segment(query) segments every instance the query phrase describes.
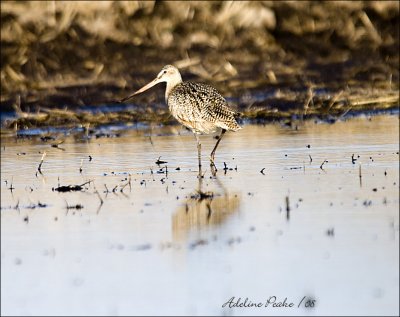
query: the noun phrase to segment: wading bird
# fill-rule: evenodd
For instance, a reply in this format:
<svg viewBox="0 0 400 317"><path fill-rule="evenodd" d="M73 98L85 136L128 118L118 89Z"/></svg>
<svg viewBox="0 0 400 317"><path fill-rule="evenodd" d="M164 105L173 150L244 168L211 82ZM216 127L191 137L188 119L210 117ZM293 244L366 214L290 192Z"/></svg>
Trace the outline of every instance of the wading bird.
<svg viewBox="0 0 400 317"><path fill-rule="evenodd" d="M226 131L236 131L241 129L235 118L240 114L229 108L227 102L221 94L214 88L206 84L189 82L183 82L179 71L175 66L169 65L164 66L155 79L129 96L121 100L120 102L126 101L134 96L147 90L157 84L162 82L166 82L165 99L171 113L181 124L188 128L194 133L197 142L199 166L199 174L201 171L201 144L199 138L199 134L210 134L220 131L220 134L210 156L211 166L215 168L214 160L216 150L222 138Z"/></svg>

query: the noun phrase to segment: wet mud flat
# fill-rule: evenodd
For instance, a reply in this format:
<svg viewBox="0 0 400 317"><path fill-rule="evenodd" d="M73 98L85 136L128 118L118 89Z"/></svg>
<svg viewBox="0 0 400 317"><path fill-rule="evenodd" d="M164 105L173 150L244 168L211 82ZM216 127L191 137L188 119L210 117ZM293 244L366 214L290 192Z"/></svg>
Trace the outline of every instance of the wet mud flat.
<svg viewBox="0 0 400 317"><path fill-rule="evenodd" d="M2 314L161 314L184 314L280 315L317 314L396 314L398 310L399 220L399 119L396 115L364 116L339 121L334 124L310 121L293 126L278 123L262 125L245 124L240 132L227 134L216 155L217 175L213 178L207 164L207 156L215 141L210 137L203 137L204 178L197 178L197 157L195 141L190 133L176 126L104 126L97 135L54 129L51 134L27 133L22 137L11 133L1 135L1 226ZM264 303L273 295L278 302L293 302L296 308L230 308L223 304L233 298ZM317 304L313 307L305 307L303 297Z"/></svg>

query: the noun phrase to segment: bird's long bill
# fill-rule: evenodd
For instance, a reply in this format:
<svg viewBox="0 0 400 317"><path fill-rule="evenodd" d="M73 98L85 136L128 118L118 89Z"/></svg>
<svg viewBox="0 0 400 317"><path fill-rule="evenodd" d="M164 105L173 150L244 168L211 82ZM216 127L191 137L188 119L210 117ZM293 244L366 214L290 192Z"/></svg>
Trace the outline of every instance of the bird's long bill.
<svg viewBox="0 0 400 317"><path fill-rule="evenodd" d="M132 97L145 91L157 84L159 83L159 78L155 78L155 79L144 86L132 94L127 97L124 98L119 101L122 102L123 102L132 98Z"/></svg>

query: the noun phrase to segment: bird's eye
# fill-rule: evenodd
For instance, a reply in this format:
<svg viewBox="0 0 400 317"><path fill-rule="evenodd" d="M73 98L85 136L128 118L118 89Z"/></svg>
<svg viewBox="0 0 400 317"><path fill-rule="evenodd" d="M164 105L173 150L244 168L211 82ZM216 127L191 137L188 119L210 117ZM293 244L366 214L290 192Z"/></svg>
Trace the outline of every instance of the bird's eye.
<svg viewBox="0 0 400 317"><path fill-rule="evenodd" d="M166 74L168 72L165 70L164 69L163 74Z"/></svg>

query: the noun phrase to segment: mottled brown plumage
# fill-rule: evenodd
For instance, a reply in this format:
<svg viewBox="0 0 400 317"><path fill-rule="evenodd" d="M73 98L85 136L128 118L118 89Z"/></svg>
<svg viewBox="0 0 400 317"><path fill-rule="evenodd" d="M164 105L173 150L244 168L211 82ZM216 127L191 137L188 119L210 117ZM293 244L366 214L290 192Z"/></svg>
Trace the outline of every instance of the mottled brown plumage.
<svg viewBox="0 0 400 317"><path fill-rule="evenodd" d="M171 65L166 65L154 80L123 100L124 101L148 89L161 82L167 82L166 86L165 99L171 113L180 123L190 129L195 134L198 145L199 163L201 169L201 145L199 141L198 134L208 134L221 131L221 133L210 157L212 164L215 168L214 161L215 152L222 137L226 131L236 131L241 129L236 120L238 113L230 109L224 97L214 88L206 84L189 82L183 82L178 69Z"/></svg>
<svg viewBox="0 0 400 317"><path fill-rule="evenodd" d="M237 113L229 108L225 99L220 95L216 89L208 85L204 84L189 82L183 82L178 84L171 90L167 100L167 103L172 114L180 123L191 129L194 133L201 134L206 134L213 133L220 129L236 131L241 128L236 121L235 117Z"/></svg>

